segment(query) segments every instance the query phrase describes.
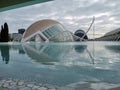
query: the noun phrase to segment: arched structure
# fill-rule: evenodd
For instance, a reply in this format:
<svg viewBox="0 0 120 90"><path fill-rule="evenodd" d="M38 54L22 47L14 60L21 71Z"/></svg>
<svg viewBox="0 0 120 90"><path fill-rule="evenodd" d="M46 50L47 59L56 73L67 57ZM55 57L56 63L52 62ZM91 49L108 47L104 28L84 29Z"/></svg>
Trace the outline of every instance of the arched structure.
<svg viewBox="0 0 120 90"><path fill-rule="evenodd" d="M99 38L94 39L100 41L120 41L120 28L116 29L107 33L103 36Z"/></svg>
<svg viewBox="0 0 120 90"><path fill-rule="evenodd" d="M88 36L84 34L86 33L82 30L80 29L78 30L73 34L77 37L73 39L75 39L75 41L80 41L83 40L81 41L88 40Z"/></svg>
<svg viewBox="0 0 120 90"><path fill-rule="evenodd" d="M41 20L34 23L29 27L28 28L25 32L22 38L22 42L33 41L41 41L39 42L46 41L44 42L51 41L55 42L66 41L73 41L73 37L71 33L64 28L62 24L57 21L48 19L44 19L46 20Z"/></svg>

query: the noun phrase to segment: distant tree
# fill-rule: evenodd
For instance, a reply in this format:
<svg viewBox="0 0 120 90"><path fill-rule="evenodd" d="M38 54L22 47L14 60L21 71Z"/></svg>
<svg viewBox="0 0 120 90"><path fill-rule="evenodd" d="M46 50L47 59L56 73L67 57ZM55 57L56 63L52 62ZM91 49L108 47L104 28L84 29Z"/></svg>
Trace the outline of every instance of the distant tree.
<svg viewBox="0 0 120 90"><path fill-rule="evenodd" d="M3 25L1 25L1 29L0 36L0 43L1 41L1 32L3 32Z"/></svg>
<svg viewBox="0 0 120 90"><path fill-rule="evenodd" d="M4 29L2 24L1 29L0 40L1 43L3 40L3 35Z"/></svg>
<svg viewBox="0 0 120 90"><path fill-rule="evenodd" d="M8 42L9 40L9 33L8 24L6 23L4 23L4 27L5 35L5 41Z"/></svg>
<svg viewBox="0 0 120 90"><path fill-rule="evenodd" d="M9 40L9 32L8 25L5 21L4 26L5 27L1 26L1 42L8 42Z"/></svg>
<svg viewBox="0 0 120 90"><path fill-rule="evenodd" d="M3 25L1 25L1 30L3 30Z"/></svg>

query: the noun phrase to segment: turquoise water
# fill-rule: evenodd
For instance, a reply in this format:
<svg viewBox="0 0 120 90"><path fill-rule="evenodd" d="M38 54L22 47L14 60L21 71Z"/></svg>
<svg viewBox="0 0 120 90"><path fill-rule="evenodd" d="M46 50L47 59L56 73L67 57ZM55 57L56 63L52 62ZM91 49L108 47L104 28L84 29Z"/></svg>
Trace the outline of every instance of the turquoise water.
<svg viewBox="0 0 120 90"><path fill-rule="evenodd" d="M81 42L79 43L74 42L70 43L1 43L0 46L0 77L3 78L11 78L20 79L24 80L50 84L54 85L63 86L79 82L90 81L98 81L108 83L119 84L120 82L120 42Z"/></svg>

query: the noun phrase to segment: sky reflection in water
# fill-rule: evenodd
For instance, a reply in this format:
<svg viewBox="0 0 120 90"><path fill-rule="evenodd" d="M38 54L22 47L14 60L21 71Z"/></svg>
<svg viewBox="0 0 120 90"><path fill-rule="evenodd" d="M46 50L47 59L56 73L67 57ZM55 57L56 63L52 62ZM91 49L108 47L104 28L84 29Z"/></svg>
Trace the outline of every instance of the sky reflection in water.
<svg viewBox="0 0 120 90"><path fill-rule="evenodd" d="M67 85L78 82L91 81L97 81L109 83L120 83L120 43L118 42L83 42L79 43L25 43L27 44L18 43L0 44L0 50L1 54L0 59L0 77L9 78L14 78L26 80L31 81L41 82L50 84L62 86Z"/></svg>

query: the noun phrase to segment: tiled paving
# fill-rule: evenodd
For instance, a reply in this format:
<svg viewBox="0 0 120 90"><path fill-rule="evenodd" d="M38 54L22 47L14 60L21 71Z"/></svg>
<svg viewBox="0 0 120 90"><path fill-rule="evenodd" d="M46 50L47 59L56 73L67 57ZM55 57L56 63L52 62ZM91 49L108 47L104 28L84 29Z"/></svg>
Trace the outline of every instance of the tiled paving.
<svg viewBox="0 0 120 90"><path fill-rule="evenodd" d="M55 90L58 88L55 86L44 84L32 82L23 81L23 80L12 79L8 78L10 79L1 79L0 82L0 90Z"/></svg>
<svg viewBox="0 0 120 90"><path fill-rule="evenodd" d="M76 83L61 87L57 86L55 86L47 84L38 83L34 82L30 82L22 80L13 79L9 78L10 79L2 79L4 78L0 79L0 90L120 90L120 84L118 84L104 83L97 81L99 82L82 82L82 83L80 82Z"/></svg>

